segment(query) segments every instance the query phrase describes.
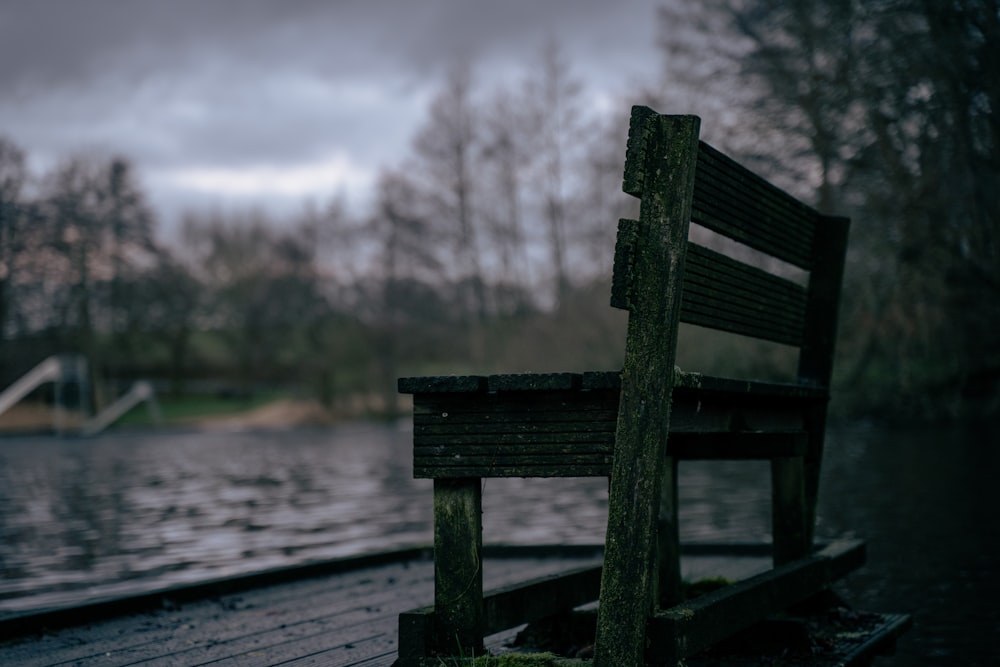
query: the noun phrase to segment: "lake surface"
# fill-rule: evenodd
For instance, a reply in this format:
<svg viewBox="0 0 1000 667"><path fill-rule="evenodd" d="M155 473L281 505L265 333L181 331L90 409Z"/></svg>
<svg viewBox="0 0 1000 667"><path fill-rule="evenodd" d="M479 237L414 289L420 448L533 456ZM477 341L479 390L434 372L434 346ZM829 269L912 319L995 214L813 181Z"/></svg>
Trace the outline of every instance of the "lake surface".
<svg viewBox="0 0 1000 667"><path fill-rule="evenodd" d="M82 440L42 437L0 438L0 612L74 603L99 595L140 592L156 587L431 542L431 482L413 479L407 422L396 425L357 424L325 429L242 432L208 431L123 432ZM1000 665L1000 582L996 564L1000 555L1000 515L995 488L1000 470L996 430L958 429L901 432L854 424L829 431L818 530L822 537L859 536L869 541L869 564L841 588L847 598L861 608L913 612L917 626L902 640L895 665ZM605 479L534 480L489 479L484 484L484 533L488 542L529 543L601 543L607 511ZM769 539L769 468L765 463L691 462L681 465L682 538L691 541L758 541Z"/></svg>

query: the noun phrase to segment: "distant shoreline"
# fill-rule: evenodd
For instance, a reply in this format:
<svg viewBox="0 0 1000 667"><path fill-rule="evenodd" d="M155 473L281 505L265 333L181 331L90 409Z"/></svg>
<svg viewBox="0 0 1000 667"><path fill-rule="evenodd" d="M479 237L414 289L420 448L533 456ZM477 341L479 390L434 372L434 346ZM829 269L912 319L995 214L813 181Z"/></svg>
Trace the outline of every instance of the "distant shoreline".
<svg viewBox="0 0 1000 667"><path fill-rule="evenodd" d="M313 400L278 399L256 407L217 414L183 417L165 420L164 426L181 426L208 429L290 428L312 426L328 426L340 421L332 412ZM55 410L50 406L39 403L24 402L16 405L0 416L0 437L53 432L56 417ZM64 416L64 425L71 428L79 422L79 418L74 414Z"/></svg>

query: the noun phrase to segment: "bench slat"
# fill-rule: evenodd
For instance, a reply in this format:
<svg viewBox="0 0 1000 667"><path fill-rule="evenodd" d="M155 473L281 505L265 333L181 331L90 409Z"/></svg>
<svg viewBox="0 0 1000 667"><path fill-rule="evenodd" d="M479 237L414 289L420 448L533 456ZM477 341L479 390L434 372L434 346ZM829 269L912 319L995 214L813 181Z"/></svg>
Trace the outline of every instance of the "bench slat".
<svg viewBox="0 0 1000 667"><path fill-rule="evenodd" d="M683 322L794 346L802 345L806 318L807 295L805 288L793 282L690 242L686 254L680 317ZM614 307L629 309L632 290L635 244L640 222L623 218L619 224L619 234L615 252L614 276L611 302Z"/></svg>
<svg viewBox="0 0 1000 667"><path fill-rule="evenodd" d="M429 414L423 414L414 419L414 433L420 441L436 435L503 434L529 433L547 431L567 433L604 431L612 432L617 416L612 410L589 410L584 406L579 410L553 413L537 412L527 416L520 412L468 413L449 412L446 417L432 410Z"/></svg>
<svg viewBox="0 0 1000 667"><path fill-rule="evenodd" d="M609 477L611 462L597 462L581 463L564 461L563 464L541 465L530 465L513 464L502 466L497 465L461 466L454 465L442 466L422 466L420 475L414 474L414 479L500 478L566 478Z"/></svg>
<svg viewBox="0 0 1000 667"><path fill-rule="evenodd" d="M807 447L807 437L804 431L791 432L751 432L741 433L719 432L683 432L671 433L667 446L668 455L683 460L765 460L803 456Z"/></svg>
<svg viewBox="0 0 1000 667"><path fill-rule="evenodd" d="M478 392L417 393L414 402L414 476L420 478L531 476L548 477L607 476L613 455L618 411L620 376L618 372L586 373L574 391L527 390L487 392L488 383L459 380L458 385L483 388ZM796 385L739 381L690 373L677 373L668 448L674 447L681 458L714 458L731 455L737 458L766 458L765 452L784 457L799 451L786 434L803 429L803 411L827 398L824 390ZM522 378L506 377L513 386L547 387L545 379L529 373ZM740 431L777 430L779 437L769 441L758 435ZM449 384L437 380L418 384L436 390Z"/></svg>
<svg viewBox="0 0 1000 667"><path fill-rule="evenodd" d="M783 318L803 320L807 299L806 290L802 286L694 243L688 245L686 261L685 289L692 287L719 290L739 296L740 300L759 305L756 309L759 315L766 318L773 313L778 313Z"/></svg>
<svg viewBox="0 0 1000 667"><path fill-rule="evenodd" d="M421 445L414 455L414 477L419 478L442 478L466 476L488 477L566 477L607 476L613 459L613 438L600 442L556 442L532 444L506 444L476 445L453 443L449 445ZM722 432L672 432L667 445L668 455L683 460L764 460L802 456L807 446L806 434L801 431L791 432L748 432L744 433Z"/></svg>
<svg viewBox="0 0 1000 667"><path fill-rule="evenodd" d="M501 447L509 448L521 445L528 447L536 445L561 444L569 448L575 445L604 444L613 441L614 431L602 428L593 430L529 428L517 433L478 433L473 429L463 432L448 434L420 434L419 443L414 446L419 449L418 456L429 456L435 453L424 448L451 448L447 451L458 451L458 447Z"/></svg>
<svg viewBox="0 0 1000 667"><path fill-rule="evenodd" d="M434 438L464 438L471 435L489 435L514 439L527 434L548 432L569 434L574 433L584 434L602 432L613 433L616 415L609 411L584 411L580 413L559 413L560 419L548 419L551 415L542 412L539 416L546 419L535 419L529 422L518 419L501 421L490 419L484 421L479 415L457 415L453 420L451 416L445 418L430 417L415 423L414 433L420 436L420 444L428 443Z"/></svg>
<svg viewBox="0 0 1000 667"><path fill-rule="evenodd" d="M652 639L651 656L655 664L672 664L764 619L768 616L816 594L847 573L863 565L865 558L865 546L862 541L844 540L831 544L822 550L807 557L699 597L691 601L657 613L650 623L652 631L646 635ZM668 643L662 638L672 638Z"/></svg>
<svg viewBox="0 0 1000 667"><path fill-rule="evenodd" d="M460 464L436 465L421 464L419 476L415 474L414 479L505 478L571 478L604 477L608 476L613 462L611 455L600 457L556 457L533 459L518 458L498 461L482 458L464 461Z"/></svg>
<svg viewBox="0 0 1000 667"><path fill-rule="evenodd" d="M692 221L758 250L808 270L812 268L813 256L812 251L814 231L820 214L705 143L700 141L697 162L697 177L695 183Z"/></svg>
<svg viewBox="0 0 1000 667"><path fill-rule="evenodd" d="M617 398L610 399L621 387L620 371L592 371L583 374L581 390L561 394L565 403L553 404L538 400L539 393L529 389L522 392L509 392L502 401L482 404L481 397L438 396L438 387L447 386L452 382L457 385L471 385L467 378L482 380L480 393L487 394L487 376L441 376L402 378L398 382L408 390L403 392L421 396L421 401L416 407L417 415L430 414L445 406L459 406L462 411L470 414L487 413L508 410L519 404L525 409L540 413L557 412L569 404L574 413L591 405L584 397L593 398L593 409L609 409L617 411ZM736 379L689 372L679 372L675 386L675 394L689 395L693 392L709 395L731 394L749 399L757 397L765 401L780 399L812 401L828 399L827 388L801 384ZM444 394L460 394L460 391L440 391ZM422 390L414 390L413 387L430 387ZM528 378L537 374L523 374Z"/></svg>

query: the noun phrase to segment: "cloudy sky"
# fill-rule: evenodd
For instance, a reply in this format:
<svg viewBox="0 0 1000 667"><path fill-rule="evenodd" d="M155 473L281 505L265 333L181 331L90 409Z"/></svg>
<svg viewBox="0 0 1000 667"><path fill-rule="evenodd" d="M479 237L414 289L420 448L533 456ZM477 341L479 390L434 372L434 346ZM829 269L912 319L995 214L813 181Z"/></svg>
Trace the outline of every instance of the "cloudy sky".
<svg viewBox="0 0 1000 667"><path fill-rule="evenodd" d="M123 154L134 162L143 185L167 230L185 208L256 206L281 213L310 200L320 204L339 192L361 208L378 167L397 163L408 151L410 139L450 64L459 58L471 61L480 84L524 74L548 37L556 38L594 100L612 101L629 81L649 79L659 65L655 45L655 0L86 0L0 0L0 132L27 152L33 170L39 173L70 155L90 152Z"/></svg>

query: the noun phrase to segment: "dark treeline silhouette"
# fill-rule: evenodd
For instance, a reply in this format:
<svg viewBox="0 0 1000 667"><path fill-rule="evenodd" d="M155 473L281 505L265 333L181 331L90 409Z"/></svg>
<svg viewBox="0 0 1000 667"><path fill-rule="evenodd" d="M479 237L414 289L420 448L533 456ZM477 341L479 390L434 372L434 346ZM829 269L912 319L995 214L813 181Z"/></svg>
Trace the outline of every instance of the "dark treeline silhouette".
<svg viewBox="0 0 1000 667"><path fill-rule="evenodd" d="M994 333L1000 325L1000 146L1000 49L1000 5L994 0L872 0L806 0L794 3L764 0L741 3L717 0L693 8L661 10L663 51L668 56L665 80L685 80L691 88L698 83L707 108L716 109L726 134L718 141L797 195L808 197L821 211L848 215L853 219L841 323L838 393L851 408L870 412L941 417L1000 410L1000 341ZM696 58L706 42L714 45L714 58ZM792 173L774 174L779 165L795 169Z"/></svg>
<svg viewBox="0 0 1000 667"><path fill-rule="evenodd" d="M404 160L380 173L371 210L359 216L336 202L281 221L254 213L188 213L178 242L164 245L128 159L74 156L40 177L28 173L23 153L13 141L0 139L0 374L6 384L49 353L86 353L105 392L140 375L158 378L175 393L222 389L244 393L275 386L306 392L332 407L363 395L374 410L395 406L395 376L412 373L611 369L619 365L624 316L607 306L616 220L635 211L619 189L629 105L644 102L665 113L701 114L705 138L826 212L851 215L853 223L841 327L838 393L842 412L946 417L1000 409L1000 351L995 333L1000 325L1000 157L996 109L1000 103L1000 15L996 1L890 1L810 0L800 3L715 1L669 5L658 11L662 77L622 93L612 114L600 113L556 42L541 47L520 82L484 89L470 65L455 66L444 79ZM738 365L760 375L780 377L783 349L734 343L687 329L687 358L714 372Z"/></svg>

